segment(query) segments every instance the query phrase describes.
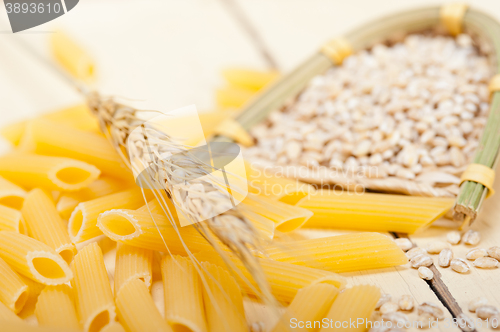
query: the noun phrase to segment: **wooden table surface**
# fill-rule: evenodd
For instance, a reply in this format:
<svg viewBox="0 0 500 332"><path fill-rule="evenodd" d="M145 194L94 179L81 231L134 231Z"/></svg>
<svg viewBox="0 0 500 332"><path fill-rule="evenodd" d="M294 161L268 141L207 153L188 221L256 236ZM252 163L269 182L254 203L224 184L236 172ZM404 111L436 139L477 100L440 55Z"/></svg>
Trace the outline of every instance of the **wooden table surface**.
<svg viewBox="0 0 500 332"><path fill-rule="evenodd" d="M0 11L0 93L1 97L0 126L80 101L72 89L37 62L23 49L20 42L27 44L41 54L47 55L47 37L60 27L73 35L92 53L97 62L98 88L105 93L126 97L137 107L162 110L169 110L195 103L201 111L214 108L213 91L223 84L220 74L221 69L228 66L241 66L261 69L276 68L283 72L291 70L329 38L337 35L377 17L413 7L441 3L436 1L360 0L343 1L333 0L208 0L159 1L83 1L72 11L52 22L15 35L8 32L7 18L4 11ZM418 303L429 301L442 305L448 319L452 317L426 282L418 277L416 270L405 266L346 274L351 284L374 284L394 297L410 293ZM481 295L500 308L500 269L490 270L471 269L470 273L463 275L438 267L443 282L460 308L474 318L474 314L468 313L467 305L470 300ZM487 201L482 212L471 228L480 232L483 238L478 247L486 248L500 244L500 195L496 194ZM264 307L248 302L246 306L249 322L261 322L268 327L273 319ZM423 233L410 237L419 247L437 239L444 239L449 229L432 227ZM500 3L496 0L473 1L474 7L483 9L500 19ZM309 237L326 236L345 232L303 230L302 235ZM453 248L456 257L464 257L469 248L461 243ZM153 295L161 308L161 283L155 283ZM429 330L456 331L460 329L442 324ZM0 150L8 150L7 144L1 141ZM500 193L500 184L497 180L496 189ZM487 331L483 325L477 331Z"/></svg>

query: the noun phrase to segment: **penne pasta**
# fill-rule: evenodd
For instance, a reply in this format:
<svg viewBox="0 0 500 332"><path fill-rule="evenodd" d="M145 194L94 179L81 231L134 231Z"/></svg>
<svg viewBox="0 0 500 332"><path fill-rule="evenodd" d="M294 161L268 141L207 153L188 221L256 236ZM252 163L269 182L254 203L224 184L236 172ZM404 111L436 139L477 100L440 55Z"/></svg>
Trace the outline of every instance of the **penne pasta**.
<svg viewBox="0 0 500 332"><path fill-rule="evenodd" d="M24 121L16 122L3 127L0 131L1 136L3 137L12 144L12 145L17 146L21 140L22 137L25 130L26 124L27 126L28 121Z"/></svg>
<svg viewBox="0 0 500 332"><path fill-rule="evenodd" d="M93 80L95 75L95 66L91 58L84 49L83 49L71 39L68 35L61 31L58 31L50 35L50 45L53 56L63 68L77 79L88 82Z"/></svg>
<svg viewBox="0 0 500 332"><path fill-rule="evenodd" d="M40 187L49 190L58 190L71 191L78 190L85 187L98 178L100 171L95 167L87 163L72 159L60 157L53 157L30 154L18 153L11 153L0 158L0 175L21 185L26 188Z"/></svg>
<svg viewBox="0 0 500 332"><path fill-rule="evenodd" d="M325 317L329 321L328 327L323 326L320 332L335 330L356 331L361 332L367 329L366 323L370 317L381 295L378 286L362 285L360 286L354 286L351 288L345 290L339 294ZM353 327L349 322L356 322Z"/></svg>
<svg viewBox="0 0 500 332"><path fill-rule="evenodd" d="M45 244L39 241L24 235L13 232L5 231L0 231L0 258L2 258L17 272L44 285L56 285L68 282L73 276L73 275L68 265L61 256L57 254L54 250Z"/></svg>
<svg viewBox="0 0 500 332"><path fill-rule="evenodd" d="M2 322L2 332L79 332L80 330L67 329L55 328L43 327L35 326L31 325L26 322L21 320L22 321L6 321Z"/></svg>
<svg viewBox="0 0 500 332"><path fill-rule="evenodd" d="M198 272L190 258L179 256L163 256L161 263L161 271L164 289L165 319L175 331L207 332L207 328L203 300L203 292L201 283Z"/></svg>
<svg viewBox="0 0 500 332"><path fill-rule="evenodd" d="M280 74L276 71L264 71L248 69L238 68L229 68L222 71L222 75L230 85L237 87L249 89L254 90L258 90L264 87L268 84L275 80Z"/></svg>
<svg viewBox="0 0 500 332"><path fill-rule="evenodd" d="M144 282L146 286L150 289L152 284L152 274L153 252L149 250L141 248L129 246L124 244L118 244L116 254L116 259L114 279L114 294L118 294L121 288L127 283L135 279L139 279Z"/></svg>
<svg viewBox="0 0 500 332"><path fill-rule="evenodd" d="M276 225L273 221L267 218L262 216L255 212L248 209L240 209L240 211L244 217L248 219L256 230L258 231L262 239L272 240L274 236Z"/></svg>
<svg viewBox="0 0 500 332"><path fill-rule="evenodd" d="M335 273L312 268L265 259L259 259L259 263L266 277L274 296L279 300L288 303L293 299L299 289L315 284L319 284L323 283L332 285L342 290L346 284L346 279ZM236 270L234 274L237 281L241 287L247 294L256 295L256 286L251 276L239 259L231 258L231 263ZM201 262L205 261L222 266L226 266L224 261L215 251L204 251L194 255Z"/></svg>
<svg viewBox="0 0 500 332"><path fill-rule="evenodd" d="M117 307L119 320L125 325L127 331L132 332L154 331L159 332L172 332L172 330L163 318L156 307L146 285L141 281L137 279L134 279L122 287L116 298L116 305Z"/></svg>
<svg viewBox="0 0 500 332"><path fill-rule="evenodd" d="M24 197L26 196L26 191L22 188L0 176L0 204L9 207L20 210L24 201Z"/></svg>
<svg viewBox="0 0 500 332"><path fill-rule="evenodd" d="M270 246L265 249L266 257L278 261L322 269L339 273L365 270L369 269L382 268L406 264L409 261L404 253L391 238L379 233L361 233L357 234L350 234L298 241L293 242L293 247L288 247L286 243L284 244Z"/></svg>
<svg viewBox="0 0 500 332"><path fill-rule="evenodd" d="M272 173L266 171L266 169L262 169L250 163L246 163L245 166L248 171L247 174L247 179L249 182L249 192L256 195L263 195L287 204L294 205L299 201L310 194L315 192L316 190L312 185L296 180L283 177L279 177Z"/></svg>
<svg viewBox="0 0 500 332"><path fill-rule="evenodd" d="M271 332L287 332L291 330L291 323L293 319L296 322L304 322L304 327L293 328L292 330L313 332L318 330L321 326L321 320L327 313L339 292L337 288L331 285L325 284L316 284L300 289L297 293L293 300L288 307L285 312Z"/></svg>
<svg viewBox="0 0 500 332"><path fill-rule="evenodd" d="M24 306L28 298L28 287L19 276L12 269L4 260L0 258L0 301L11 310L15 313L19 313Z"/></svg>
<svg viewBox="0 0 500 332"><path fill-rule="evenodd" d="M300 207L294 206L270 199L268 197L256 196L249 194L238 207L242 212L251 211L271 220L276 224L276 230L283 232L289 232L299 228L314 214L310 211Z"/></svg>
<svg viewBox="0 0 500 332"><path fill-rule="evenodd" d="M22 210L22 214L26 222L28 230L30 236L46 244L53 249L69 264L76 253L76 247L71 241L66 226L58 213L52 200L43 190L36 188L29 192L25 200Z"/></svg>
<svg viewBox="0 0 500 332"><path fill-rule="evenodd" d="M125 330L122 325L118 322L114 322L107 325L107 326L100 330L100 332L125 332Z"/></svg>
<svg viewBox="0 0 500 332"><path fill-rule="evenodd" d="M358 194L350 192L341 192L330 190L322 190L312 194L298 202L296 206L311 210L313 214L304 227L323 228L348 229L371 231L389 231L407 233L412 233L425 228L442 216L453 206L454 202L453 198L427 197L366 193Z"/></svg>
<svg viewBox="0 0 500 332"><path fill-rule="evenodd" d="M21 212L15 209L6 206L0 205L0 230L11 231L16 232L22 234L27 234L27 230L24 219L23 221Z"/></svg>
<svg viewBox="0 0 500 332"><path fill-rule="evenodd" d="M61 217L67 220L70 218L72 212L79 203L95 199L103 196L108 195L122 191L128 188L133 188L136 184L132 182L126 182L113 178L104 176L89 184L89 186L78 191L63 193L57 202L56 207Z"/></svg>
<svg viewBox="0 0 500 332"><path fill-rule="evenodd" d="M64 328L77 330L81 329L77 316L73 298L72 290L68 285L64 284L63 285L51 286L47 286L39 295L35 310L35 315L40 326L45 326L55 328Z"/></svg>
<svg viewBox="0 0 500 332"><path fill-rule="evenodd" d="M208 331L227 332L244 332L248 331L243 304L243 301L240 288L232 276L225 270L221 267L207 262L200 264L204 271L203 275L205 285L203 295L207 319Z"/></svg>
<svg viewBox="0 0 500 332"><path fill-rule="evenodd" d="M174 254L186 254L188 249L193 252L204 250L213 250L212 247L204 237L193 226L179 227L174 228L168 218L163 214L154 214L141 208L137 210L113 210L107 211L101 214L98 219L97 225L102 232L108 237L115 241L129 245L147 249L165 252L169 251Z"/></svg>
<svg viewBox="0 0 500 332"><path fill-rule="evenodd" d="M22 322L22 319L18 316L10 309L4 304L0 301L0 322L2 322L2 324L6 322Z"/></svg>
<svg viewBox="0 0 500 332"><path fill-rule="evenodd" d="M248 101L255 95L255 91L243 88L235 87L229 87L221 88L216 90L216 94L215 96L217 105L223 108L239 108L245 104Z"/></svg>
<svg viewBox="0 0 500 332"><path fill-rule="evenodd" d="M144 195L140 188L135 188L104 196L78 204L74 211L71 214L68 225L69 233L72 242L78 243L92 239L102 234L102 233L97 226L97 220L100 214L111 209L134 209L144 205Z"/></svg>
<svg viewBox="0 0 500 332"><path fill-rule="evenodd" d="M74 259L71 266L74 276L71 283L75 296L75 300L78 316L85 332L99 331L107 325L114 322L116 315L112 292L101 250L96 243L91 243L80 250Z"/></svg>
<svg viewBox="0 0 500 332"><path fill-rule="evenodd" d="M54 156L62 156L82 161L95 166L107 175L124 179L132 179L132 174L118 154L104 136L96 133L80 130L70 126L64 125L43 119L39 119L31 124L33 152L40 154Z"/></svg>

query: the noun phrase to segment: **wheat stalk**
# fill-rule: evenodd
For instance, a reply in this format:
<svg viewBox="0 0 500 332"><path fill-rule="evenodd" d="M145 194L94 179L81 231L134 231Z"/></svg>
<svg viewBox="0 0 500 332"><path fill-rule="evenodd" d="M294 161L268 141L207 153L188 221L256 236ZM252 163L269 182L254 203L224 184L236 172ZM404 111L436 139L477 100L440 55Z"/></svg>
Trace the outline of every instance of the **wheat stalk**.
<svg viewBox="0 0 500 332"><path fill-rule="evenodd" d="M243 263L252 276L258 287L262 299L267 302L275 302L264 274L257 260L252 252L261 248L258 233L253 226L238 210L236 206L227 206L229 193L210 175L206 164L187 153L187 147L177 141L151 124L140 119L139 114L140 110L118 103L112 98L103 98L96 92L86 93L89 107L98 120L102 131L106 134L117 151L123 158L130 168L146 169L151 173L150 177L172 200L177 210L184 214L205 237L225 260L230 265L230 261L225 253L213 238L212 234L232 251ZM141 136L132 135L133 130L140 127ZM172 211L165 211L167 216L171 215ZM129 142L127 147L127 141L130 137L133 143ZM165 203L164 209L169 210ZM199 220L204 222L195 222Z"/></svg>

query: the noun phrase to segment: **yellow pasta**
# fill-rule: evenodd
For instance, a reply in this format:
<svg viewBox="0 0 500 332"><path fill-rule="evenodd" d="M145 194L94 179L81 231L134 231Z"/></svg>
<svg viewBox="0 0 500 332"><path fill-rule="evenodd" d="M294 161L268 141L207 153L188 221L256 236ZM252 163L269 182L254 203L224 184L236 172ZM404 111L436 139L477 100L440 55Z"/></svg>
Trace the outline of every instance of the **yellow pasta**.
<svg viewBox="0 0 500 332"><path fill-rule="evenodd" d="M113 210L104 212L99 216L97 224L100 230L108 237L115 241L137 247L177 254L187 254L185 245L193 252L204 250L210 250L213 248L202 235L192 226L174 228L167 217L163 214L153 214L140 208L139 210Z"/></svg>
<svg viewBox="0 0 500 332"><path fill-rule="evenodd" d="M37 188L32 190L26 197L22 211L28 230L30 236L46 244L55 250L68 264L72 261L73 257L76 253L76 247L71 241L66 226L58 213L52 200L43 190Z"/></svg>
<svg viewBox="0 0 500 332"><path fill-rule="evenodd" d="M81 330L54 328L35 326L31 325L26 322L21 320L22 321L6 321L2 322L2 332L79 332Z"/></svg>
<svg viewBox="0 0 500 332"><path fill-rule="evenodd" d="M207 319L208 331L227 332L244 332L248 331L240 288L232 276L225 270L221 267L207 262L200 264L204 270L203 274L205 281L205 285L203 295Z"/></svg>
<svg viewBox="0 0 500 332"><path fill-rule="evenodd" d="M267 218L262 216L255 212L250 209L240 209L240 211L244 217L248 219L252 224L254 228L258 231L262 239L272 240L274 236L276 225L273 221Z"/></svg>
<svg viewBox="0 0 500 332"><path fill-rule="evenodd" d="M313 214L312 212L306 209L277 201L261 196L256 196L249 194L238 207L244 214L247 211L252 211L260 215L273 221L276 226L276 230L283 232L288 232L301 227Z"/></svg>
<svg viewBox="0 0 500 332"><path fill-rule="evenodd" d="M100 171L95 167L84 162L68 158L43 156L31 154L17 153L11 153L0 158L0 175L27 188L40 187L49 190L58 190L71 191L78 190L87 186L98 178Z"/></svg>
<svg viewBox="0 0 500 332"><path fill-rule="evenodd" d="M61 256L57 254L54 250L45 244L39 241L24 235L13 232L5 231L0 231L0 258L2 258L17 272L25 276L45 285L56 285L68 282L73 276L73 275L68 265Z"/></svg>
<svg viewBox="0 0 500 332"><path fill-rule="evenodd" d="M306 331L310 332L317 331L321 326L321 319L325 316L340 291L334 286L326 284L316 284L300 289L276 325L271 332L289 332L290 330L299 331Z"/></svg>
<svg viewBox="0 0 500 332"><path fill-rule="evenodd" d="M445 214L454 205L454 198L427 197L366 193L359 194L329 190L321 190L303 199L296 205L314 212L313 216L306 223L305 227L347 229L374 231L390 231L408 233L413 233L428 226L434 221Z"/></svg>
<svg viewBox="0 0 500 332"><path fill-rule="evenodd" d="M249 69L237 68L229 68L222 71L222 75L226 80L230 84L233 86L243 88L254 90L258 90L264 87L268 84L275 80L280 74L276 71L265 71Z"/></svg>
<svg viewBox="0 0 500 332"><path fill-rule="evenodd" d="M72 212L79 203L87 201L124 190L127 188L131 188L135 186L135 183L104 176L91 183L88 187L82 189L74 192L69 192L63 193L57 202L56 208L59 213L64 219L68 220Z"/></svg>
<svg viewBox="0 0 500 332"><path fill-rule="evenodd" d="M259 263L264 273L271 288L273 294L278 300L289 303L300 289L310 285L323 283L332 285L340 289L344 288L346 284L346 279L338 274L332 272L266 259L259 259ZM231 261L237 272L235 276L239 284L246 293L252 295L256 295L256 286L251 276L239 259L231 258ZM205 261L222 266L226 266L221 257L215 251L205 251L195 254L195 257L201 262Z"/></svg>
<svg viewBox="0 0 500 332"><path fill-rule="evenodd" d="M77 316L73 298L72 290L68 285L64 284L63 285L51 286L47 286L40 294L36 305L35 314L40 326L44 326L56 328L65 328L77 330L81 328Z"/></svg>
<svg viewBox="0 0 500 332"><path fill-rule="evenodd" d="M26 302L28 298L28 287L18 275L12 269L4 260L0 258L0 301L5 305L11 310L16 313L20 312Z"/></svg>
<svg viewBox="0 0 500 332"><path fill-rule="evenodd" d="M107 326L100 330L100 332L125 332L125 330L122 325L118 322L114 322L107 325Z"/></svg>
<svg viewBox="0 0 500 332"><path fill-rule="evenodd" d="M216 99L217 105L223 108L238 108L244 105L248 101L255 95L255 91L247 89L236 87L225 87L227 88L217 89L216 92Z"/></svg>
<svg viewBox="0 0 500 332"><path fill-rule="evenodd" d="M375 286L365 285L360 285L344 290L336 299L325 317L328 321L328 327L324 326L320 331L321 332L334 330L339 331L338 330L364 332L367 328L367 322L375 308L381 294L379 288ZM357 323L351 326L351 322L355 322Z"/></svg>
<svg viewBox="0 0 500 332"><path fill-rule="evenodd" d="M3 325L4 322L22 322L22 319L18 316L10 309L4 304L0 301L0 321Z"/></svg>
<svg viewBox="0 0 500 332"><path fill-rule="evenodd" d="M71 215L68 224L69 233L71 240L75 243L79 243L96 237L103 234L102 233L97 226L97 219L101 213L113 209L134 209L144 205L144 196L140 188L132 189L104 196L85 202L79 203Z"/></svg>
<svg viewBox="0 0 500 332"><path fill-rule="evenodd" d="M118 244L116 255L116 259L114 279L114 294L118 294L121 288L127 283L135 279L139 279L143 281L149 289L152 284L152 272L153 252L149 250L141 248L129 246L124 244Z"/></svg>
<svg viewBox="0 0 500 332"><path fill-rule="evenodd" d="M0 176L0 204L6 206L16 209L20 210L24 201L24 197L26 196L26 191L22 188Z"/></svg>
<svg viewBox="0 0 500 332"><path fill-rule="evenodd" d="M21 212L15 209L1 205L0 206L0 230L11 231L17 232L23 234L27 234L26 226L22 216Z"/></svg>
<svg viewBox="0 0 500 332"><path fill-rule="evenodd" d="M28 122L29 121L20 121L1 128L0 133L2 137L3 137L13 145L15 146L18 145L23 135L26 126Z"/></svg>
<svg viewBox="0 0 500 332"><path fill-rule="evenodd" d="M135 279L124 285L121 289L116 298L116 305L117 307L119 320L125 325L127 331L132 332L154 331L159 332L172 332L172 330L163 318L156 307L146 285L142 281Z"/></svg>
<svg viewBox="0 0 500 332"><path fill-rule="evenodd" d="M132 179L132 174L126 166L118 154L104 136L96 133L80 130L70 126L64 125L44 119L40 119L33 122L31 126L32 135L33 152L45 155L58 156L62 156L86 162L95 166L100 169L103 173L113 177L128 179Z"/></svg>
<svg viewBox="0 0 500 332"><path fill-rule="evenodd" d="M250 163L246 163L245 166L247 170L247 178L249 182L249 192L253 194L266 196L284 203L294 205L309 194L315 192L316 190L313 186L299 181L283 177L279 177Z"/></svg>
<svg viewBox="0 0 500 332"><path fill-rule="evenodd" d="M175 331L207 332L206 320L204 311L202 286L198 272L193 263L189 258L180 256L164 256L161 262L161 270L164 289L165 315L166 320Z"/></svg>
<svg viewBox="0 0 500 332"><path fill-rule="evenodd" d="M91 58L84 49L83 49L71 39L68 35L61 31L57 31L56 33L52 33L50 37L50 44L52 53L55 58L62 67L77 79L85 81L91 81L94 79L95 71L95 67Z"/></svg>
<svg viewBox="0 0 500 332"><path fill-rule="evenodd" d="M74 259L71 266L74 276L71 283L75 296L75 300L78 316L85 332L101 331L101 329L115 320L116 315L112 292L108 277L104 263L101 250L96 243L91 243L80 250Z"/></svg>
<svg viewBox="0 0 500 332"><path fill-rule="evenodd" d="M273 260L322 269L339 273L395 266L406 264L408 260L405 254L395 243L391 238L379 233L359 233L296 241L289 246L285 244L269 246L265 250L266 256Z"/></svg>

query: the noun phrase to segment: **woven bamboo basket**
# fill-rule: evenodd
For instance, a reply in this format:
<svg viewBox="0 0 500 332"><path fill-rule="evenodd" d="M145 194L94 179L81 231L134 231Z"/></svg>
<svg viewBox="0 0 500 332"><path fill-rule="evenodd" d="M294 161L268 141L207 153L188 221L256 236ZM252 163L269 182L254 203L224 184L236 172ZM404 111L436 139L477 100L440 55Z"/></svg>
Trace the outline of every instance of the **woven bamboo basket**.
<svg viewBox="0 0 500 332"><path fill-rule="evenodd" d="M400 40L409 33L436 31L454 36L463 33L469 34L473 39L476 46L480 46L481 51L488 56L492 67L492 72L496 74L490 82L491 97L489 118L472 162L462 174L462 180L458 194L425 183L391 177L384 179L358 178L354 182L371 191L433 197L455 197L456 201L452 211L454 220L463 227L475 220L485 198L493 192L492 187L500 142L500 134L496 127L500 122L500 47L500 24L494 19L463 4L454 4L417 9L382 18L367 24L327 43L316 53L294 70L267 88L245 106L235 120L220 130L214 140L219 141L236 141L244 145L252 145L252 139L246 131L266 119L271 112L284 106L296 97L308 84L313 77L326 71L333 66L340 66L344 58L352 53L368 49L377 42L390 43ZM286 175L311 184L345 184L352 180L339 175L331 175L328 171L311 169L307 174L288 171Z"/></svg>

